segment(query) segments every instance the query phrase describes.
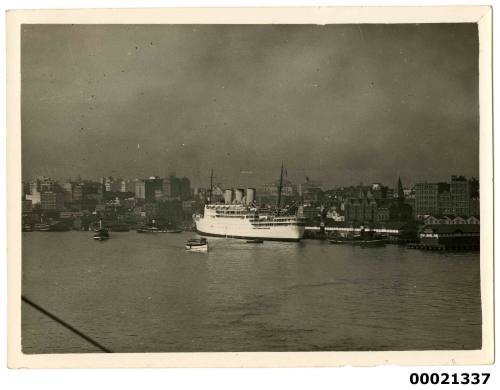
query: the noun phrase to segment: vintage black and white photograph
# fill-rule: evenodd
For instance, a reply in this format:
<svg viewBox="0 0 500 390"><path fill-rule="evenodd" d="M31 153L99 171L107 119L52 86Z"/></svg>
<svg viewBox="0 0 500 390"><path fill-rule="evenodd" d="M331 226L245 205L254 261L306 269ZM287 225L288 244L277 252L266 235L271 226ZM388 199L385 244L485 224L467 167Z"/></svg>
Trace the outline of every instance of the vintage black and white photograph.
<svg viewBox="0 0 500 390"><path fill-rule="evenodd" d="M21 348L23 355L91 353L214 352L478 351L484 347L484 305L481 288L482 180L480 169L480 42L477 22L429 23L234 24L228 23L149 24L31 23L20 24L20 66L21 224Z"/></svg>

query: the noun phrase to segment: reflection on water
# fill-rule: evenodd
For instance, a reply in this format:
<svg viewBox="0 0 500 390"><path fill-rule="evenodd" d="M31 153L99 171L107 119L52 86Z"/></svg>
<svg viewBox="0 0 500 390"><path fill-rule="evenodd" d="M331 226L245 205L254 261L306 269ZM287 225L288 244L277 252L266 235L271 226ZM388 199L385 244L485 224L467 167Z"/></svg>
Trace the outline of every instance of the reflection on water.
<svg viewBox="0 0 500 390"><path fill-rule="evenodd" d="M380 350L474 349L481 348L481 314L479 268L479 255L475 253L445 253L423 252L390 245L384 248L366 248L332 245L327 242L305 241L298 243L266 242L262 244L247 244L241 240L210 238L210 253L189 253L184 250L184 240L194 235L189 233L146 235L133 232L112 234L112 240L94 243L89 232L44 233L44 232L23 233L23 294L81 330L115 352L237 351ZM94 352L95 348L23 303L22 310L22 339L24 353Z"/></svg>

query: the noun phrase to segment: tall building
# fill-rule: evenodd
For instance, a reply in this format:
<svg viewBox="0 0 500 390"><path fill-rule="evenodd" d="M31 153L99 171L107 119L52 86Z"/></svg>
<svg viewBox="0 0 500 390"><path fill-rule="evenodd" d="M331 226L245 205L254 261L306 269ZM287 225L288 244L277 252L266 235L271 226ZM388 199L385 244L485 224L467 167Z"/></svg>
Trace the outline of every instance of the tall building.
<svg viewBox="0 0 500 390"><path fill-rule="evenodd" d="M444 189L439 195L439 215L454 215L455 213L452 204L452 200L450 191L448 189Z"/></svg>
<svg viewBox="0 0 500 390"><path fill-rule="evenodd" d="M306 178L304 182L299 185L299 195L302 197L310 197L317 198L318 194L322 193L322 184L319 182L310 180L310 178L306 176Z"/></svg>
<svg viewBox="0 0 500 390"><path fill-rule="evenodd" d="M147 203L154 202L158 199L158 194L162 195L162 190L163 180L156 176L152 176L149 178L144 180L144 199Z"/></svg>
<svg viewBox="0 0 500 390"><path fill-rule="evenodd" d="M40 193L35 185L31 186L30 187L30 193L26 194L25 197L26 200L30 200L32 203L32 205L36 205L41 203L41 195Z"/></svg>
<svg viewBox="0 0 500 390"><path fill-rule="evenodd" d="M41 192L41 208L44 210L60 210L64 208L64 193L60 192L48 191L44 191L46 192Z"/></svg>
<svg viewBox="0 0 500 390"><path fill-rule="evenodd" d="M32 212L32 201L30 200L22 199L22 212L23 214L27 214Z"/></svg>
<svg viewBox="0 0 500 390"><path fill-rule="evenodd" d="M74 188L73 197L76 202L77 197L81 197L80 199L81 209L84 210L94 211L97 205L102 202L103 192L103 185L99 182L86 180Z"/></svg>
<svg viewBox="0 0 500 390"><path fill-rule="evenodd" d="M383 199L387 198L387 194L388 188L380 183L373 183L371 187L370 191L374 199Z"/></svg>
<svg viewBox="0 0 500 390"><path fill-rule="evenodd" d="M365 195L358 198L351 198L346 200L343 205L345 216L345 221L352 222L370 223L375 222L385 222L391 219L391 203L389 200L381 199L375 199Z"/></svg>
<svg viewBox="0 0 500 390"><path fill-rule="evenodd" d="M191 186L190 180L186 177L182 177L180 180L179 189L179 193L181 200L188 200L192 199L192 195Z"/></svg>
<svg viewBox="0 0 500 390"><path fill-rule="evenodd" d="M453 175L451 178L451 183L450 190L452 207L454 215L459 216L470 216L470 210L471 190L469 181L463 176L459 176Z"/></svg>
<svg viewBox="0 0 500 390"><path fill-rule="evenodd" d="M36 180L36 187L37 191L41 193L44 192L50 192L55 190L57 185L56 181L48 177L43 176L39 176Z"/></svg>
<svg viewBox="0 0 500 390"><path fill-rule="evenodd" d="M145 182L146 181L140 180L135 183L135 198L139 200L145 200Z"/></svg>
<svg viewBox="0 0 500 390"><path fill-rule="evenodd" d="M444 191L449 191L449 184L445 183L417 183L415 186L415 212L416 216L431 215L438 215L440 212L440 208L439 204L440 194Z"/></svg>
<svg viewBox="0 0 500 390"><path fill-rule="evenodd" d="M177 198L181 200L188 200L192 198L192 193L191 189L190 180L186 177L178 178L172 175L168 177L163 179L162 186L163 191L163 195L168 198Z"/></svg>
<svg viewBox="0 0 500 390"><path fill-rule="evenodd" d="M131 180L122 180L121 179L120 184L119 192L130 192L134 193L135 191L135 186L136 182Z"/></svg>

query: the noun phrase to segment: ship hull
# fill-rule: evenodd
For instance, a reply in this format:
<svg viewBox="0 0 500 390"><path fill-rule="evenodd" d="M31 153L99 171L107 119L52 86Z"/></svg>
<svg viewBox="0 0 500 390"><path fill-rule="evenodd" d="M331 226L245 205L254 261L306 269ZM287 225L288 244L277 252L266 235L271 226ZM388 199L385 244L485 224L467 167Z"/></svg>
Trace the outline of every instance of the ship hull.
<svg viewBox="0 0 500 390"><path fill-rule="evenodd" d="M244 236L228 234L222 234L210 233L204 232L198 229L196 229L196 231L199 235L209 237L219 237L239 239L257 239L266 241L270 241L293 242L297 242L301 240L301 238L274 237L254 236L255 235L250 236Z"/></svg>
<svg viewBox="0 0 500 390"><path fill-rule="evenodd" d="M201 235L207 236L222 237L244 239L259 239L269 241L289 241L293 242L300 241L303 237L305 228L301 225L291 225L266 227L262 226L256 226L252 224L247 220L237 219L231 219L227 220L217 218L214 222L214 218L205 218L201 217L196 220L196 231Z"/></svg>

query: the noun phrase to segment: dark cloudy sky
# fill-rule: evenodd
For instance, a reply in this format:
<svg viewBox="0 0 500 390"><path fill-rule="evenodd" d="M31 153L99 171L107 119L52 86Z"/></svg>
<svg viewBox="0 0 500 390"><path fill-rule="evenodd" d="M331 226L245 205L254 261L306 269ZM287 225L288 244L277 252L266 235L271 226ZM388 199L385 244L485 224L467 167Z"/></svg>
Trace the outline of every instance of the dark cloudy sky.
<svg viewBox="0 0 500 390"><path fill-rule="evenodd" d="M23 179L45 174L57 178L114 176L134 178L172 173L189 176L195 185L206 185L211 167L224 185L254 185L277 178L283 159L290 179L300 182L306 175L330 185L344 185L380 181L394 186L399 174L407 184L423 180L444 180L453 173L478 176L478 148L479 126L478 101L478 40L476 24L418 25L154 25L22 25L22 144Z"/></svg>

